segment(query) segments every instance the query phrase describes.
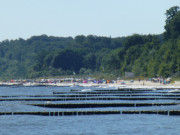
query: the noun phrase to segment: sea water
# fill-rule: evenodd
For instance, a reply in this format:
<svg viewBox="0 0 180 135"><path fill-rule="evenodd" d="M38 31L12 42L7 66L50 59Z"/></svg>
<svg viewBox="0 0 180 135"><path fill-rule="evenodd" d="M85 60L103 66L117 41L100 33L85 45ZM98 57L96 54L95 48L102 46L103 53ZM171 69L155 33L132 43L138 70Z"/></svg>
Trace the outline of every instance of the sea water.
<svg viewBox="0 0 180 135"><path fill-rule="evenodd" d="M120 135L118 134L127 135L163 135L165 134L170 135L178 135L180 132L179 124L180 126L180 117L178 116L159 115L153 114L113 114L108 115L98 115L64 116L43 116L21 115L0 115L0 135L36 135ZM0 96L12 96L15 95L19 96L32 95L51 95L53 91L71 92L71 87L0 87ZM44 108L25 105L30 102L20 101L0 101L0 112L5 112L42 111L44 110ZM176 109L180 110L179 106L173 107L168 106L159 108L154 106L155 107L141 107L133 108L135 107L127 108L112 108L98 108L70 109L46 108L46 111L55 111L94 110L131 110L150 110L148 109L161 110ZM80 87L76 87L73 89L85 89ZM64 101L59 101L56 103L67 103ZM81 102L92 102L90 101L78 101ZM96 88L85 88L88 89L98 89ZM177 101L166 101L169 102L179 102ZM100 102L108 102L106 101L97 101ZM153 101L156 102L162 102L161 101ZM4 98L0 97L0 100ZM120 100L116 102L121 102Z"/></svg>
<svg viewBox="0 0 180 135"><path fill-rule="evenodd" d="M126 135L166 135L178 135L180 131L179 125L180 123L180 117L175 116L153 115L148 115L144 114L142 115L101 115L79 116L58 116L60 117L52 116L53 117L47 116L16 116L0 116L0 130L2 135L24 135L22 134L29 135L121 135L119 134Z"/></svg>

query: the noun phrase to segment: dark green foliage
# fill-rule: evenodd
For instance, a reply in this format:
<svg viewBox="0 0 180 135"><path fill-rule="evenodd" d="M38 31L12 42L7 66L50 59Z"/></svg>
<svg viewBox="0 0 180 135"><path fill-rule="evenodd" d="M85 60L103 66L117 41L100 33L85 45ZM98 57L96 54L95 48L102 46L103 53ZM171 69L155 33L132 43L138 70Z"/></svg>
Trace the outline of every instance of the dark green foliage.
<svg viewBox="0 0 180 135"><path fill-rule="evenodd" d="M57 53L57 55L55 55L53 59L52 66L57 69L60 68L64 70L71 70L77 72L78 72L83 65L82 61L82 57L80 53L79 55L79 53L74 51L75 50L71 50L67 49L69 50L64 50Z"/></svg>
<svg viewBox="0 0 180 135"><path fill-rule="evenodd" d="M180 34L180 16L179 7L177 6L173 6L175 7L172 7L166 11L166 17L167 17L166 21L165 30L166 30L164 34L166 40L168 40L170 38L177 38Z"/></svg>

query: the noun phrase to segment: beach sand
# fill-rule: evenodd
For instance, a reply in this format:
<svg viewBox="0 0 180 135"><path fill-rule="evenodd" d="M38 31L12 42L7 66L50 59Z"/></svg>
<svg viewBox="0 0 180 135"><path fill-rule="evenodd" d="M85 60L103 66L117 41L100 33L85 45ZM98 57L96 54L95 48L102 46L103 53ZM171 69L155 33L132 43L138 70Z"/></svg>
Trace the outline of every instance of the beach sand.
<svg viewBox="0 0 180 135"><path fill-rule="evenodd" d="M180 81L175 81L174 83L166 84L160 83L156 83L149 81L145 81L141 80L143 81L134 81L132 84L130 81L126 81L126 85L136 85L149 86L180 86Z"/></svg>

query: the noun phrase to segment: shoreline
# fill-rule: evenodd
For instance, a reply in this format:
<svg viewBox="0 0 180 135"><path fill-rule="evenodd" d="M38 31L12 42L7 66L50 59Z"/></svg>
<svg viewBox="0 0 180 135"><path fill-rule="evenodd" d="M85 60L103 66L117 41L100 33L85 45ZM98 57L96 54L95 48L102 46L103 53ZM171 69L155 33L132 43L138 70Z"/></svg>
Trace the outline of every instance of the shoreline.
<svg viewBox="0 0 180 135"><path fill-rule="evenodd" d="M74 83L70 82L66 83L34 83L30 82L26 83L7 82L0 82L0 86L21 86L25 87L42 86L47 86L64 87L71 87L75 86L86 87L117 87L136 88L140 87L138 88L175 88L180 89L180 81L175 81L175 83L165 84L152 82L150 81L145 81L141 80L143 81L136 81L132 82L128 81L112 83L81 83L76 82Z"/></svg>
<svg viewBox="0 0 180 135"><path fill-rule="evenodd" d="M176 81L173 83L165 84L156 82L146 81L135 81L132 83L128 81L126 84L127 85L136 85L149 86L180 86L180 81Z"/></svg>

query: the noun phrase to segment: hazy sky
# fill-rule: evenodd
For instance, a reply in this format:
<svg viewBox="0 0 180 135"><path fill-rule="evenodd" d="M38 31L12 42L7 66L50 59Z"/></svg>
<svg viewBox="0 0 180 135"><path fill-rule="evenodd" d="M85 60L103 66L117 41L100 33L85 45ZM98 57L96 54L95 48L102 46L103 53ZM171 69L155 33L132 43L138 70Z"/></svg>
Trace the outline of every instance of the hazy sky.
<svg viewBox="0 0 180 135"><path fill-rule="evenodd" d="M81 35L91 35L103 36L120 37L135 34L133 33L144 34L159 34L163 32L166 18L165 14L166 10L173 6L180 6L180 0L0 0L0 41L7 39L15 39L22 38L26 39L32 36L46 34L50 36L59 36L63 37Z"/></svg>

